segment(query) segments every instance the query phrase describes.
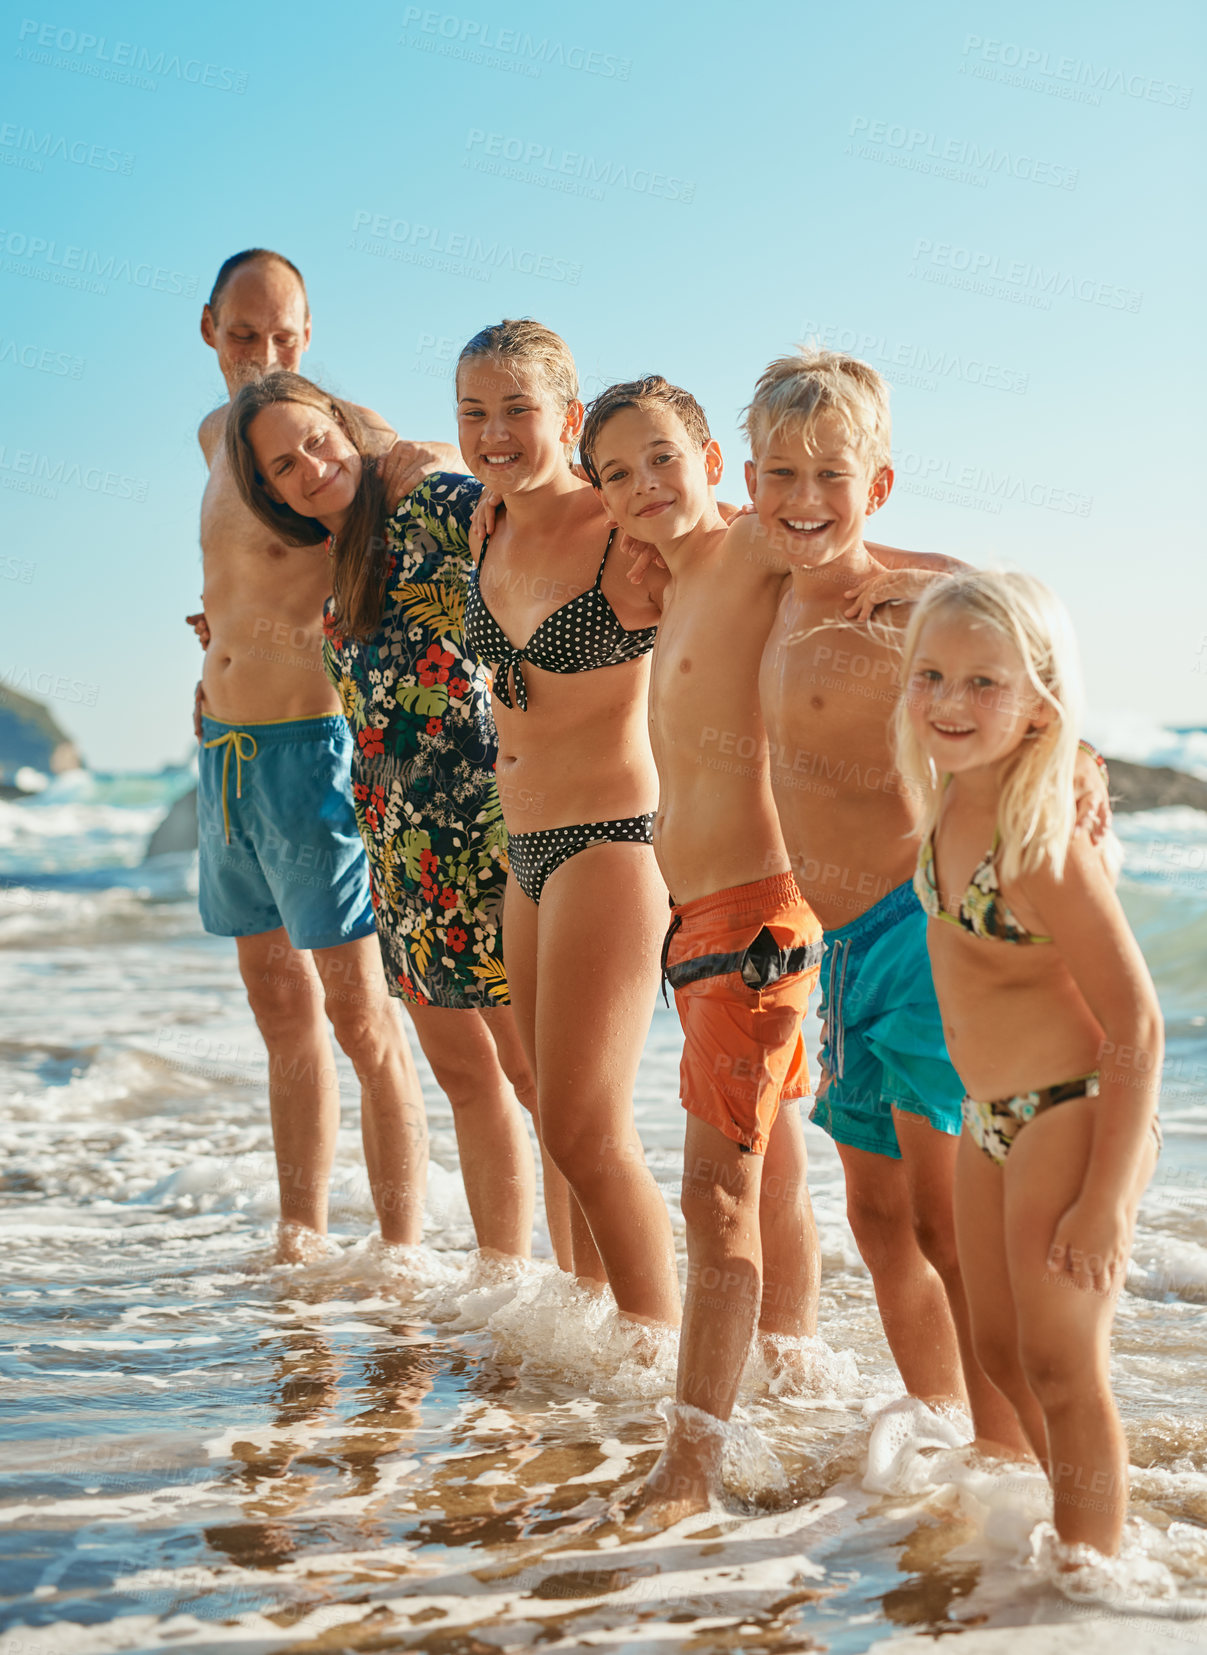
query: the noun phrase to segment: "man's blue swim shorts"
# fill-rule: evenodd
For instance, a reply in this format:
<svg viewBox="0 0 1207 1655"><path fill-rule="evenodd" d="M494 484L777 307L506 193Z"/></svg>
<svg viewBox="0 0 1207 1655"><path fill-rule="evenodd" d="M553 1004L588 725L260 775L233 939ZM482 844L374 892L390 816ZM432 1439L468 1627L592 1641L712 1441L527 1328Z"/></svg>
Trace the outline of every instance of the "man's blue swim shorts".
<svg viewBox="0 0 1207 1655"><path fill-rule="evenodd" d="M309 950L336 946L374 933L367 861L353 811L349 778L352 741L345 718L333 716L236 726L205 717L199 760L198 803L200 869L199 904L203 926L212 934L234 937L252 936L284 927L294 948Z"/></svg>

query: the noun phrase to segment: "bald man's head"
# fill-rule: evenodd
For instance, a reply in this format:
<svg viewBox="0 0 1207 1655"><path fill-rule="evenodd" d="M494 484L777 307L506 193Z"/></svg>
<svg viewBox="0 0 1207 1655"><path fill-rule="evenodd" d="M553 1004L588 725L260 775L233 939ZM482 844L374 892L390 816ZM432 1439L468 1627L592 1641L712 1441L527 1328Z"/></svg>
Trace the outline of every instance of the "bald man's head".
<svg viewBox="0 0 1207 1655"><path fill-rule="evenodd" d="M201 318L202 337L218 354L220 368L231 396L246 382L276 368L296 372L310 341L309 306L303 277L289 259L267 249L252 249L234 255L223 263Z"/></svg>
<svg viewBox="0 0 1207 1655"><path fill-rule="evenodd" d="M224 261L218 273L207 304L212 312L216 312L224 292L236 272L249 264L269 262L277 264L291 273L301 291L306 316L309 317L308 298L304 280L298 268L286 257L272 250L263 248L250 248L232 255Z"/></svg>

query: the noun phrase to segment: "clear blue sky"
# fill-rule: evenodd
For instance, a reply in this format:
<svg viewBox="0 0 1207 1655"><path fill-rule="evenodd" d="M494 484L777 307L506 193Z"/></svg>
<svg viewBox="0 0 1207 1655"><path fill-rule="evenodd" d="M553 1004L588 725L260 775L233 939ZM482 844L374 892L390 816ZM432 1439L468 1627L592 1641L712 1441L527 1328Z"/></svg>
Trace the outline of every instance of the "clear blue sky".
<svg viewBox="0 0 1207 1655"><path fill-rule="evenodd" d="M205 476L195 426L225 392L196 327L220 260L250 243L281 249L307 274L316 329L305 372L388 416L405 436L452 435L451 354L479 327L504 315L531 314L566 335L589 392L612 379L660 370L702 398L730 463L725 495L742 496L738 413L765 361L807 335L865 354L892 382L898 488L876 527L895 543L1027 566L1058 587L1080 627L1092 704L1184 723L1207 721L1207 587L1201 527L1204 13L1201 3L883 3L586 7L458 0L458 11L353 0L341 9L236 6L225 0L179 10L112 0L106 6L9 9L0 30L0 505L0 676L18 688L42 689L94 768L152 768L187 754L197 650L181 619L199 595L198 504Z"/></svg>

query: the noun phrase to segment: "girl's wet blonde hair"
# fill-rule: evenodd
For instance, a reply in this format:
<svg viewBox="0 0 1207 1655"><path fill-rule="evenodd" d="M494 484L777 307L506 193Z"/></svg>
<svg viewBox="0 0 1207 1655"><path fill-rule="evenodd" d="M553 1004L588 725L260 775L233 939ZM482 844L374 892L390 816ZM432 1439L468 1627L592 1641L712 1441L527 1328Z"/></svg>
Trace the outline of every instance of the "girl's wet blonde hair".
<svg viewBox="0 0 1207 1655"><path fill-rule="evenodd" d="M930 620L950 616L1000 635L1017 654L1030 687L1051 715L1049 722L1030 731L1020 743L1007 770L998 803L998 871L1005 881L1049 863L1057 879L1062 875L1076 816L1074 777L1083 705L1078 646L1068 614L1055 594L1036 578L1016 571L968 571L935 582L916 605L905 634L901 667L902 697L895 710L893 731L899 770L912 783L911 796L920 802L924 837L934 831L945 784L913 733L906 696L922 634Z"/></svg>
<svg viewBox="0 0 1207 1655"><path fill-rule="evenodd" d="M577 370L571 351L563 339L552 330L529 318L507 319L482 329L466 343L457 359L457 379L462 363L487 357L512 373L536 372L553 400L563 409L580 400ZM573 462L574 445L573 441L565 446L567 463Z"/></svg>

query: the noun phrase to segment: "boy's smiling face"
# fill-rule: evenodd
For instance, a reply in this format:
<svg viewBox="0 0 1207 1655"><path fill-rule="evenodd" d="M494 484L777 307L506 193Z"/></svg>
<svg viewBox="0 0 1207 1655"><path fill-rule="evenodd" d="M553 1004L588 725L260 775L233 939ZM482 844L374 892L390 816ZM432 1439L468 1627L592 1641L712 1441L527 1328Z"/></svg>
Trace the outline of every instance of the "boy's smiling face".
<svg viewBox="0 0 1207 1655"><path fill-rule="evenodd" d="M893 473L888 465L874 472L839 419L824 414L815 421L807 444L805 435L784 430L772 434L764 450L746 465L747 486L763 527L790 562L817 568L846 556L861 543L867 516L885 502L892 487Z"/></svg>
<svg viewBox="0 0 1207 1655"><path fill-rule="evenodd" d="M722 464L719 446L712 440L703 447L693 441L676 413L664 404L623 407L605 422L596 440L594 460L604 506L621 529L633 538L655 544L671 543L691 532L711 510L711 490L720 479Z"/></svg>

